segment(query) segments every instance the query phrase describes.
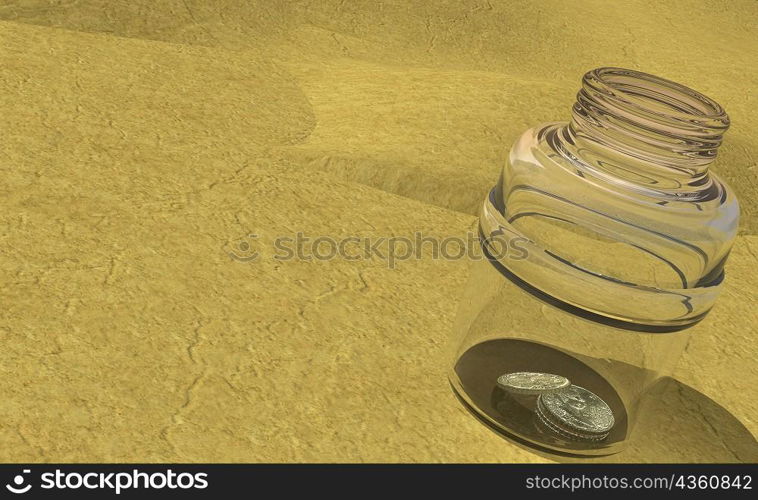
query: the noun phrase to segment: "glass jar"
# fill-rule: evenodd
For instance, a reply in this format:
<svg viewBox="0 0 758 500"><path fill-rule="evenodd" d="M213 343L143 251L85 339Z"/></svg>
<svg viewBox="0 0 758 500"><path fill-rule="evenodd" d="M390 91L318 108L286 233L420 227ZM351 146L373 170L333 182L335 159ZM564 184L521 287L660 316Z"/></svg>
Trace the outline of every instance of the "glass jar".
<svg viewBox="0 0 758 500"><path fill-rule="evenodd" d="M730 121L721 106L704 95L676 83L641 72L616 68L601 68L586 73L569 122L544 124L526 131L513 145L498 182L484 201L478 224L485 259L474 262L455 325L459 340L450 379L454 389L467 406L493 428L530 446L573 455L605 455L621 451L635 423L640 401L659 378L671 372L695 326L712 308L724 276L724 265L738 228L739 205L729 186L708 170Z"/></svg>

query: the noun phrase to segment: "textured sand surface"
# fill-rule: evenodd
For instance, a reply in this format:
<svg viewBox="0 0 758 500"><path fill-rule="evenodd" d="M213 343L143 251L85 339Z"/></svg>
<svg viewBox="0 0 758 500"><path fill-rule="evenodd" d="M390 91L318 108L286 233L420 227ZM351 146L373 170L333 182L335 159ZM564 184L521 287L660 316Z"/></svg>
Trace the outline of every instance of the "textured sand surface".
<svg viewBox="0 0 758 500"><path fill-rule="evenodd" d="M493 434L463 410L446 383L452 325L468 262L433 259L428 250L392 269L379 259L280 262L272 257L273 239L299 232L335 237L462 236L471 228L479 202L496 179L508 147L521 131L539 122L566 119L583 71L606 64L638 68L688 84L722 102L734 122L714 168L735 188L743 206L740 235L730 259L723 297L693 338L670 384L651 400L631 447L612 461L758 461L755 268L758 263L758 183L755 90L758 86L758 3L729 1L722 4L631 2L611 12L603 2L268 2L0 0L0 338L5 346L0 357L0 458L4 461L547 461ZM254 233L258 260L232 260L242 238Z"/></svg>

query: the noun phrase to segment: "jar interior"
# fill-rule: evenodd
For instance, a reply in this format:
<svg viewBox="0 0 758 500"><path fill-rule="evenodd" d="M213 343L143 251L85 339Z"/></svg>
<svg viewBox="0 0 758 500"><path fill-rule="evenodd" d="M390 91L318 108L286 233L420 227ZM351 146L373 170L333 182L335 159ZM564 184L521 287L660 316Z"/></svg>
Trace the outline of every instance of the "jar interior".
<svg viewBox="0 0 758 500"><path fill-rule="evenodd" d="M537 342L511 338L501 338L486 341L471 347L459 357L454 367L455 377L462 390L467 404L477 409L496 430L551 450L571 454L613 454L627 438L628 430L627 410L622 398L611 383L588 364L581 360L581 355ZM598 441L574 439L553 430L541 420L536 410L538 395L514 395L499 387L495 381L504 373L525 372L553 373L557 371L573 384L585 388L601 398L611 409L616 422L606 438ZM615 372L635 372L641 369L628 364L610 361L615 365L607 368ZM639 373L630 375L636 379L640 377Z"/></svg>

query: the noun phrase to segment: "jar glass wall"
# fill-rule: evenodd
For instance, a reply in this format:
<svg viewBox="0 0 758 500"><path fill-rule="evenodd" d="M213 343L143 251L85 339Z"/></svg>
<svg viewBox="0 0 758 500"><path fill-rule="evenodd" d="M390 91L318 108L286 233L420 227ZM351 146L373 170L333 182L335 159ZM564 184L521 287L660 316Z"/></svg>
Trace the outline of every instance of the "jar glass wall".
<svg viewBox="0 0 758 500"><path fill-rule="evenodd" d="M691 329L652 333L626 329L588 319L534 295L533 291L514 281L489 260L474 261L454 329L462 334L450 379L454 388L468 406L497 430L535 446L572 454L604 455L620 451L630 435L641 399L659 378L670 373L687 341ZM511 394L496 383L501 374L531 372L557 374L603 399L612 411L614 424L607 437L599 441L575 439L552 430L542 422L537 411L538 395Z"/></svg>
<svg viewBox="0 0 758 500"><path fill-rule="evenodd" d="M642 399L660 377L670 373L692 334L714 304L724 277L724 264L737 230L739 208L730 188L708 170L730 121L716 102L682 85L642 73L615 68L601 68L585 75L570 122L545 124L525 132L514 144L499 181L483 202L478 226L486 259L474 262L455 325L459 341L450 377L453 387L467 405L495 429L541 448L577 455L611 454L620 451L629 439Z"/></svg>

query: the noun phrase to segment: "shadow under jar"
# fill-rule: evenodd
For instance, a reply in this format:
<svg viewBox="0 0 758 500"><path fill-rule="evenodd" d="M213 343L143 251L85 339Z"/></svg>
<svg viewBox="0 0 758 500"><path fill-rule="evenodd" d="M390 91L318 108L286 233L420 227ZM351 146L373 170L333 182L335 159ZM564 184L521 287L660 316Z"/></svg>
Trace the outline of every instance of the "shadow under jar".
<svg viewBox="0 0 758 500"><path fill-rule="evenodd" d="M641 72L616 68L601 68L586 73L569 123L548 123L526 131L514 144L498 183L484 200L478 226L485 258L474 262L455 325L459 339L450 378L453 388L470 410L499 432L540 449L571 455L605 455L620 452L630 436L641 399L660 377L670 374L689 338L714 304L724 277L724 264L738 229L739 206L730 188L708 169L730 123L722 107L704 95L676 83ZM501 375L516 372L548 373L566 377L576 389L574 395L518 394L496 383ZM612 424L606 433L587 433L581 429L600 413L612 413Z"/></svg>

